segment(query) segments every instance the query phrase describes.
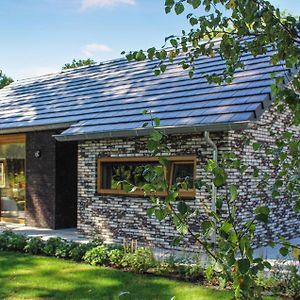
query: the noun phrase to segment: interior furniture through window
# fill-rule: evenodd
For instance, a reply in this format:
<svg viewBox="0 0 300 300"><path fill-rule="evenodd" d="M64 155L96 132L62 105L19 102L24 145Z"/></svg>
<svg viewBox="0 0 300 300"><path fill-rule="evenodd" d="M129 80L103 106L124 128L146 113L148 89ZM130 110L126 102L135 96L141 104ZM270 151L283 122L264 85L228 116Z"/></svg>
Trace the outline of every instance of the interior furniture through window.
<svg viewBox="0 0 300 300"><path fill-rule="evenodd" d="M25 134L16 134L14 135L1 135L0 138L0 220L3 221L19 223L25 223L25 209L26 205L25 190Z"/></svg>

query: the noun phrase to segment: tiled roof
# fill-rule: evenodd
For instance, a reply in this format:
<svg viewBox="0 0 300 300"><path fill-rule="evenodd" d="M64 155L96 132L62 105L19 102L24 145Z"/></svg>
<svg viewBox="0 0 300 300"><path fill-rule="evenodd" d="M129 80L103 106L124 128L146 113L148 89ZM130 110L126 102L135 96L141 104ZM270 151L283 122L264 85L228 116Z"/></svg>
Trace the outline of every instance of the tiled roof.
<svg viewBox="0 0 300 300"><path fill-rule="evenodd" d="M153 115L160 118L162 127L167 127L177 128L189 126L203 126L208 129L217 124L231 124L242 123L257 120L271 102L270 85L273 81L270 76L272 72L282 75L285 70L282 65L273 66L269 65L269 59L272 52L254 58L246 53L242 58L246 68L242 70L237 70L233 83L220 85L208 84L202 73L207 72L219 74L223 71L225 65L220 57L209 58L201 57L196 62L196 71L192 80L187 76L187 72L183 70L176 64L170 65L165 73L159 76L153 74L154 61L131 62L121 59L102 63L95 65L19 81L12 84L0 91L0 132L11 131L35 127L54 126L67 128L61 136L77 137L90 134L120 132L140 128L145 120L149 120L149 115L141 115L144 109L151 110Z"/></svg>

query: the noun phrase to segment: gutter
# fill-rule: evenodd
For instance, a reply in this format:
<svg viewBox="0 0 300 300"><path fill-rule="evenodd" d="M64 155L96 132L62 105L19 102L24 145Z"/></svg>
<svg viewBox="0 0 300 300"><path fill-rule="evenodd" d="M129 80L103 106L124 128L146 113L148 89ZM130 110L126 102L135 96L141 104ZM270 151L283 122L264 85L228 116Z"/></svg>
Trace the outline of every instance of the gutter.
<svg viewBox="0 0 300 300"><path fill-rule="evenodd" d="M53 135L56 140L61 142L68 141L79 141L101 139L116 138L133 137L146 136L150 134L153 130L153 128L138 128L134 129L122 130L109 131L97 132L93 132L85 134L84 133L64 134ZM230 123L208 124L204 125L182 126L175 126L157 127L157 129L166 134L191 134L200 133L208 130L212 132L223 131L236 130L240 130L249 128L249 121L245 121L241 122Z"/></svg>
<svg viewBox="0 0 300 300"><path fill-rule="evenodd" d="M205 141L206 141L208 145L210 145L213 149L213 154L212 152L213 158L214 162L215 160L216 166L218 163L218 149L216 144L211 140L209 131L205 131L204 134ZM214 212L216 212L216 208L217 192L217 188L213 182L212 181L212 186L211 199L212 197L211 210ZM212 235L212 241L215 245L216 243L216 231L214 231Z"/></svg>

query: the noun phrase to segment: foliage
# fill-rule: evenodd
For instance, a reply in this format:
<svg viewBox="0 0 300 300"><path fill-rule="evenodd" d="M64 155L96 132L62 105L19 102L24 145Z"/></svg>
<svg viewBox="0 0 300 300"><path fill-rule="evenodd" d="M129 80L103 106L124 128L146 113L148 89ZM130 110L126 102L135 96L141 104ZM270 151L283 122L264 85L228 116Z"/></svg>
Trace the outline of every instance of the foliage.
<svg viewBox="0 0 300 300"><path fill-rule="evenodd" d="M293 299L300 299L300 276L299 271L297 267L293 265L288 265L283 262L279 261L274 267L271 272L270 276L265 276L265 274L261 274L258 278L260 285L264 286L264 289L270 292L274 295L281 295L289 297Z"/></svg>
<svg viewBox="0 0 300 300"><path fill-rule="evenodd" d="M57 249L63 250L61 249L66 246L66 242L60 238L54 237L52 237L45 241L42 249L42 253L48 256L56 256L56 253Z"/></svg>
<svg viewBox="0 0 300 300"><path fill-rule="evenodd" d="M43 253L44 241L39 237L33 237L29 239L28 239L26 244L24 248L24 250L26 253L33 254L41 254Z"/></svg>
<svg viewBox="0 0 300 300"><path fill-rule="evenodd" d="M92 248L92 249L87 251L83 258L85 262L86 262L92 265L103 265L107 263L108 261L108 252L109 254L108 248L103 245Z"/></svg>
<svg viewBox="0 0 300 300"><path fill-rule="evenodd" d="M0 70L0 89L1 89L13 82L13 79L7 76Z"/></svg>
<svg viewBox="0 0 300 300"><path fill-rule="evenodd" d="M122 261L124 256L124 251L120 249L111 249L113 250L109 251L108 256L110 264L114 266L119 267L122 265Z"/></svg>
<svg viewBox="0 0 300 300"><path fill-rule="evenodd" d="M4 231L0 236L0 250L4 250L6 249L8 250L21 251L23 250L27 242L27 238L25 236L16 234L10 231Z"/></svg>
<svg viewBox="0 0 300 300"><path fill-rule="evenodd" d="M291 126L300 124L300 72L298 68L300 61L300 19L289 15L283 14L266 0L165 0L165 13L174 12L177 16L187 11L187 19L191 28L177 36L173 35L166 38L166 45L171 47L167 49L151 47L146 51L140 50L126 53L127 60L141 61L147 59L158 61L154 73L158 75L166 71L170 64L177 63L193 78L197 65L197 60L200 56L219 57L225 62L225 68L221 74L208 73L199 69L197 75L205 76L209 83L222 85L232 83L236 69L244 68L243 59L244 54L251 54L255 57L268 52L270 56L270 64L275 65L282 61L286 68L293 70L290 74L279 72L272 74L273 82L271 88L274 98L274 105L278 113L289 111L291 115ZM188 187L188 180L183 180L171 186L163 182L168 192L167 197L163 198L156 196L161 184L158 180L158 172L150 166L146 167L144 172L152 175L146 178L147 183L142 188L149 197L153 207L147 209L148 216L154 215L158 220L171 219L176 227L179 235L174 241L175 245L183 241L187 235L208 255L211 264L206 271L207 275L217 274L221 286L232 283L236 299L262 299L262 287L257 280L259 273L272 267L268 261L253 255L253 242L256 236L256 228L258 224L263 226L268 223L270 208L264 205L256 207L253 212L253 217L243 223L238 216L239 189L237 185L228 183L228 170L239 172L241 177L249 168L233 153L225 153L219 161L208 160L205 170L208 178L212 178L212 183L208 184L196 178L194 182L195 188L210 191L212 187L221 188L227 192L218 195L215 209L211 207L203 207L204 213L198 209L194 209L189 203L180 199L179 190ZM277 175L274 181L268 170L263 172L257 169L253 170L253 177L261 177L257 187L263 201L268 187L272 185L272 197L278 196L283 190L287 190L286 199L292 201L296 212L300 210L299 156L300 150L299 132L288 129L282 134L270 132L275 140L275 148L267 143L253 143L253 150L264 151L267 156L273 155L272 163L276 168ZM159 130L160 120L151 116L151 122L145 123L143 127L150 125L154 127L148 139L148 150L154 155L160 155L159 163L164 167L168 162L163 156L170 152L163 132ZM282 238L280 252L285 255L294 251L300 260L299 249ZM248 144L252 137L246 136L243 141ZM136 189L132 185L128 191ZM203 10L205 15L198 16Z"/></svg>
<svg viewBox="0 0 300 300"><path fill-rule="evenodd" d="M66 63L62 68L63 70L72 69L84 66L92 65L96 63L95 61L89 58L87 59L78 59L80 60L72 59L74 60L70 63Z"/></svg>
<svg viewBox="0 0 300 300"><path fill-rule="evenodd" d="M140 273L143 273L150 269L150 268L155 267L156 263L152 252L149 248L139 248L134 251L135 252L130 252L125 254L122 260L122 266L124 267Z"/></svg>
<svg viewBox="0 0 300 300"><path fill-rule="evenodd" d="M157 261L154 257L152 251L148 248L142 248L130 246L122 248L120 245L113 245L107 246L101 245L97 242L82 244L57 238L51 238L44 242L40 237L28 237L8 231L0 233L0 251L16 251L67 259L71 259L77 261L84 261L94 265L106 265L118 268L122 268L136 272L143 273L147 272L174 278L182 279L194 282L195 281L203 283L205 276L208 277L210 282L216 282L215 276L218 272L205 267L197 257L181 257L168 256L162 261ZM266 279L259 276L257 278L257 284L265 290L270 290L275 294L285 294L291 296L299 294L299 275L296 270L291 269L289 272L281 272L273 273L273 281L266 281Z"/></svg>
<svg viewBox="0 0 300 300"><path fill-rule="evenodd" d="M78 244L74 247L71 248L69 252L69 257L75 261L82 261L85 254L85 253L91 249L92 249L93 245L89 243L87 244Z"/></svg>

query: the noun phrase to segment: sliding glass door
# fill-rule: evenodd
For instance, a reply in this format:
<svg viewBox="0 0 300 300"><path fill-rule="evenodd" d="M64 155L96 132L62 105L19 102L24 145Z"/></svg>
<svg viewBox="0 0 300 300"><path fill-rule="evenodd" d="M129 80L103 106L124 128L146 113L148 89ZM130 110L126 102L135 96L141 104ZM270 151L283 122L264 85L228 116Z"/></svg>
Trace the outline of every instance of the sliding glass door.
<svg viewBox="0 0 300 300"><path fill-rule="evenodd" d="M25 210L26 206L25 189L25 138L19 135L15 136L11 135L12 136L1 136L0 141L0 199L1 197L0 206L0 215L1 221L20 223L25 223Z"/></svg>

